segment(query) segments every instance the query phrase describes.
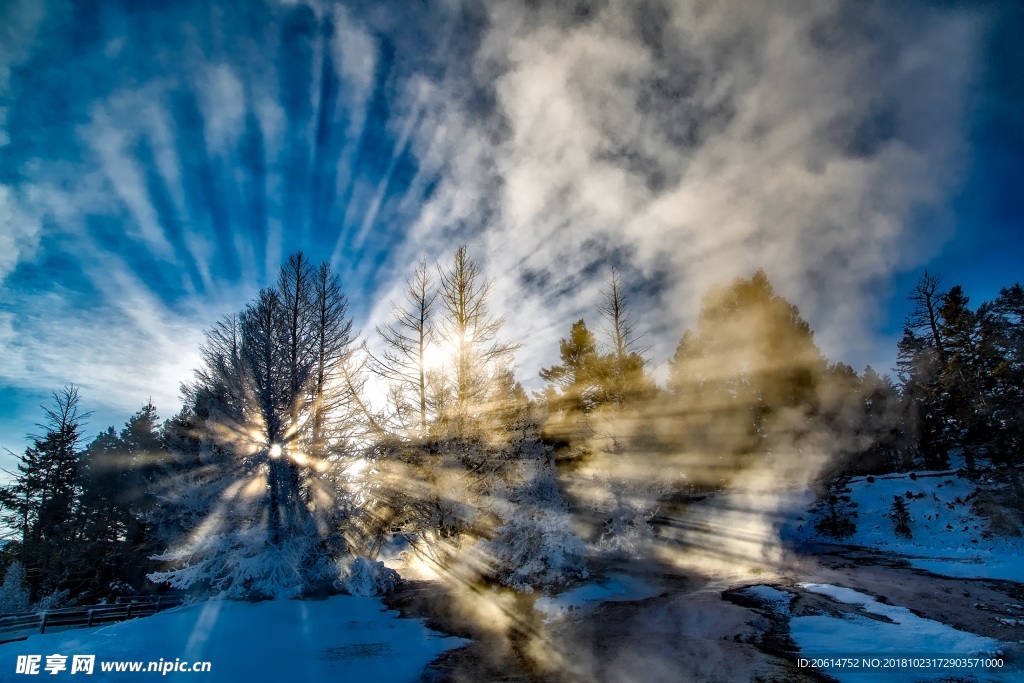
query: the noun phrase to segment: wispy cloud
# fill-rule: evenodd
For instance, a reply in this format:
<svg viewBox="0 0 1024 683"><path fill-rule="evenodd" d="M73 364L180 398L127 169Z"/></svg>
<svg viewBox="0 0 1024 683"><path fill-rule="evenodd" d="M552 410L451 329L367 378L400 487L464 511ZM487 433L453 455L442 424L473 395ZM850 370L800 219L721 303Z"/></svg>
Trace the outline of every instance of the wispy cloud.
<svg viewBox="0 0 1024 683"><path fill-rule="evenodd" d="M38 26L46 12L46 3L29 0L16 0L0 5L0 152L10 141L6 123L11 103L10 84L11 70L28 57L36 37ZM0 284L17 265L20 260L31 255L37 248L41 230L41 219L19 192L0 179Z"/></svg>
<svg viewBox="0 0 1024 683"><path fill-rule="evenodd" d="M80 384L92 407L130 412L150 395L166 415L178 407L178 387L196 364L201 331L223 314L237 309L262 285L274 279L283 255L300 248L327 259L338 229L317 237L295 229L317 210L308 183L312 156L323 140L316 129L343 128L324 162L336 178L377 189L377 178L355 179L351 156L369 119L367 104L379 82L376 39L340 5L318 13L334 25L310 23L301 3L285 7L253 4L248 10L195 3L171 10L128 15L111 5L94 17L100 39L83 46L67 35L60 16L35 3L5 6L5 26L22 30L0 52L0 95L17 109L17 143L0 166L0 281L6 281L0 301L0 386L33 393L68 382ZM59 76L62 62L79 64L82 81L69 87ZM51 42L31 48L31 28L46 21ZM334 78L346 88L327 104L323 84ZM8 98L9 70L16 62L23 64ZM53 118L48 129L40 130L38 112ZM323 36L329 35L332 61L324 58ZM330 197L344 190L336 184L326 189ZM242 19L263 32L246 32ZM210 11L219 22L203 23Z"/></svg>

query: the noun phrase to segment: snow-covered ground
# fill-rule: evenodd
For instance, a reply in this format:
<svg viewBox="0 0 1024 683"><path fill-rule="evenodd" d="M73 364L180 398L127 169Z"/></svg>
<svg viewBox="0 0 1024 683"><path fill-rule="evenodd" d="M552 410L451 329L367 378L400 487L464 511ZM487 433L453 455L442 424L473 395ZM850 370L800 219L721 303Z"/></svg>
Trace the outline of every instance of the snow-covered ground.
<svg viewBox="0 0 1024 683"><path fill-rule="evenodd" d="M0 645L0 680L15 680L18 655L42 655L40 673L49 678L81 679L82 673L70 674L72 655L96 655L94 673L85 680L137 680L146 674L101 672L102 662L129 661L163 661L211 662L210 673L169 673L160 680L275 682L280 681L415 681L427 664L444 651L467 643L464 639L444 637L425 627L421 620L400 618L397 612L387 610L379 598L338 596L323 600L284 600L255 603L210 601L171 610L153 616L102 627L31 636L27 640ZM68 669L52 676L44 668L48 654L67 655Z"/></svg>
<svg viewBox="0 0 1024 683"><path fill-rule="evenodd" d="M788 609L795 593L764 585L747 587L744 592L762 603L767 609L788 620L789 633L802 659L837 662L842 664L822 665L817 668L840 681L863 681L867 672L908 681L948 680L951 675L965 676L974 681L1014 681L1020 672L991 668L958 669L899 666L886 672L883 667L890 666L903 658L991 659L1002 654L1003 646L999 641L957 629L937 621L920 617L905 607L881 603L869 595L844 587L827 584L801 583L800 587L808 592L826 596L836 602L857 607L856 613L842 612L836 616L825 614L793 616ZM871 671L868 662L877 662L877 669Z"/></svg>
<svg viewBox="0 0 1024 683"><path fill-rule="evenodd" d="M947 576L998 579L1024 582L1024 538L986 534L989 522L972 511L971 498L977 488L973 482L952 472L939 476L921 471L913 477L908 474L855 478L850 481L851 499L857 503L856 534L841 541L846 544L864 546L904 556L914 566ZM788 492L785 522L780 531L784 539L827 543L833 540L814 533L813 520L806 510L813 496ZM903 499L912 518L911 524L912 538L897 537L889 513L895 496Z"/></svg>

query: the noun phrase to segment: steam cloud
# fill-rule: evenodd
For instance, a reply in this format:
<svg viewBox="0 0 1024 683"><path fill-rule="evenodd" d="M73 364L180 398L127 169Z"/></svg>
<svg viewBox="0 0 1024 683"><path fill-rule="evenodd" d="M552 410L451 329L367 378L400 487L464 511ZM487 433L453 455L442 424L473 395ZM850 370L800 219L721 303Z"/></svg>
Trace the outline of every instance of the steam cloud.
<svg viewBox="0 0 1024 683"><path fill-rule="evenodd" d="M599 287L611 263L626 269L654 343L653 359L668 357L706 288L764 266L779 290L796 302L819 334L819 342L833 358L871 358L878 292L896 269L909 267L923 254L913 227L914 212L939 200L954 180L963 102L979 40L980 20L969 16L926 9L901 10L879 3L710 3L692 2L550 4L529 10L518 4L492 3L473 71L479 87L493 94L493 109L485 116L457 98L449 98L420 130L434 143L454 127L460 132L447 141L444 189L422 213L409 252L425 251L450 239L452 224L465 223L498 279L512 329L525 331L524 369L553 360L554 337L567 334L568 323L584 314L593 322Z"/></svg>

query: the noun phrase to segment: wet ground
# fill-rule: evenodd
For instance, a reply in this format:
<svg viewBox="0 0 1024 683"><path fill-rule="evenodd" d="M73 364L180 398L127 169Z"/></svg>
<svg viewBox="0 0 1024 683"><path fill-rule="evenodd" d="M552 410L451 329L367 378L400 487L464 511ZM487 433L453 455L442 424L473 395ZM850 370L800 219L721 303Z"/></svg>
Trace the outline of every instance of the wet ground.
<svg viewBox="0 0 1024 683"><path fill-rule="evenodd" d="M444 682L495 681L599 681L618 682L738 681L787 682L831 680L822 674L796 666L797 653L788 636L787 622L743 598L736 589L756 584L777 586L797 595L790 608L794 615L853 613L857 608L799 588L801 582L835 584L871 595L883 602L907 607L920 616L1010 644L1004 650L1009 669L1024 665L1024 585L1003 581L941 577L910 566L897 558L861 549L822 546L787 554L787 561L754 573L714 574L699 566L649 561L591 563L592 571L598 579L614 572L637 577L658 588L659 595L636 601L607 602L587 614L547 622L531 607L536 596L519 596L486 588L448 587L432 582L411 582L387 599L388 604L409 616L426 618L435 630L473 639L472 644L443 654L425 670L422 680ZM1024 680L1019 668L1005 680Z"/></svg>

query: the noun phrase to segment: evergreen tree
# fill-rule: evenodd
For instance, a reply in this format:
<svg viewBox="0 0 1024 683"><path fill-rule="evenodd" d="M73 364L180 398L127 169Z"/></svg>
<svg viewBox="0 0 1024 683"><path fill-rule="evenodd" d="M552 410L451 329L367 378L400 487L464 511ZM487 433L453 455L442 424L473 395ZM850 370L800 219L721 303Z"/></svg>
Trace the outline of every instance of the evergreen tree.
<svg viewBox="0 0 1024 683"><path fill-rule="evenodd" d="M759 270L750 279L737 279L730 286L713 289L704 300L695 330L684 334L669 367L669 384L680 433L679 437L693 452L706 454L705 464L721 463L717 473L705 468L704 476L711 476L715 483L752 462L753 455L802 449L805 438L825 428L816 417L820 410L819 396L828 366L814 342L810 328L795 306L775 293L765 273Z"/></svg>
<svg viewBox="0 0 1024 683"><path fill-rule="evenodd" d="M908 539L912 537L912 531L910 525L913 520L907 507L905 500L900 496L894 496L892 505L890 509L889 516L893 523L896 535Z"/></svg>
<svg viewBox="0 0 1024 683"><path fill-rule="evenodd" d="M942 333L942 320L940 311L945 293L939 289L942 280L926 271L907 298L914 306L905 321L903 335L898 345L897 366L904 399L905 423L916 443L923 465L930 469L946 469L949 465L949 447L950 402L944 394L942 379L947 367L946 341Z"/></svg>
<svg viewBox="0 0 1024 683"><path fill-rule="evenodd" d="M17 476L14 482L0 490L0 503L3 509L2 522L11 528L21 532L21 560L24 565L31 596L37 597L55 590L67 580L75 565L75 550L78 540L74 514L78 493L78 449L83 421L89 414L79 412L79 395L77 387L69 385L53 393L53 406L45 409L46 420L38 426L46 430L45 435L33 438L33 443L19 459Z"/></svg>
<svg viewBox="0 0 1024 683"><path fill-rule="evenodd" d="M888 376L881 376L870 367L860 376L848 365L837 363L829 367L818 388L819 407L816 419L829 436L835 464L847 474L865 474L893 472L904 468L904 442L901 421L901 405L898 391Z"/></svg>
<svg viewBox="0 0 1024 683"><path fill-rule="evenodd" d="M98 435L82 452L78 474L81 490L77 512L78 523L82 540L82 547L79 567L81 572L82 586L87 596L93 596L97 599L109 597L107 588L127 574L124 549L128 536L128 519L130 515L125 494L128 488L127 475L129 458L124 443L112 426Z"/></svg>
<svg viewBox="0 0 1024 683"><path fill-rule="evenodd" d="M126 457L122 477L123 487L118 498L124 519L125 535L124 560L127 571L122 578L133 587L140 588L144 585L146 574L153 569L149 558L157 549L151 545L149 523L156 500L153 494L154 482L159 473L165 454L159 418L151 399L128 420L120 435Z"/></svg>
<svg viewBox="0 0 1024 683"><path fill-rule="evenodd" d="M888 375L880 375L868 365L860 382L860 396L863 409L860 430L866 437L867 447L864 453L866 464L863 473L882 473L905 470L907 466L905 456L905 435L901 420L901 398L897 387Z"/></svg>
<svg viewBox="0 0 1024 683"><path fill-rule="evenodd" d="M7 567L2 584L0 584L0 615L26 612L29 608L30 601L25 579L26 575L24 567L20 561L14 561Z"/></svg>
<svg viewBox="0 0 1024 683"><path fill-rule="evenodd" d="M814 525L815 530L822 534L838 540L842 540L853 535L856 531L857 503L851 499L851 490L848 485L849 477L833 476L819 482L819 495L809 511L818 518Z"/></svg>
<svg viewBox="0 0 1024 683"><path fill-rule="evenodd" d="M989 337L992 341L996 363L991 372L988 394L990 421L990 459L997 465L1005 469L1013 486L1018 506L1024 508L1024 490L1017 469L1024 458L1024 288L1018 283L1011 287L1002 289L991 307L991 315L987 320Z"/></svg>
<svg viewBox="0 0 1024 683"><path fill-rule="evenodd" d="M546 394L549 415L545 428L546 435L557 442L568 443L585 439L587 432L585 418L599 407L611 401L608 389L611 370L609 358L598 353L596 338L582 319L573 324L568 338L560 340L559 345L561 364L542 369L539 376L549 384Z"/></svg>

